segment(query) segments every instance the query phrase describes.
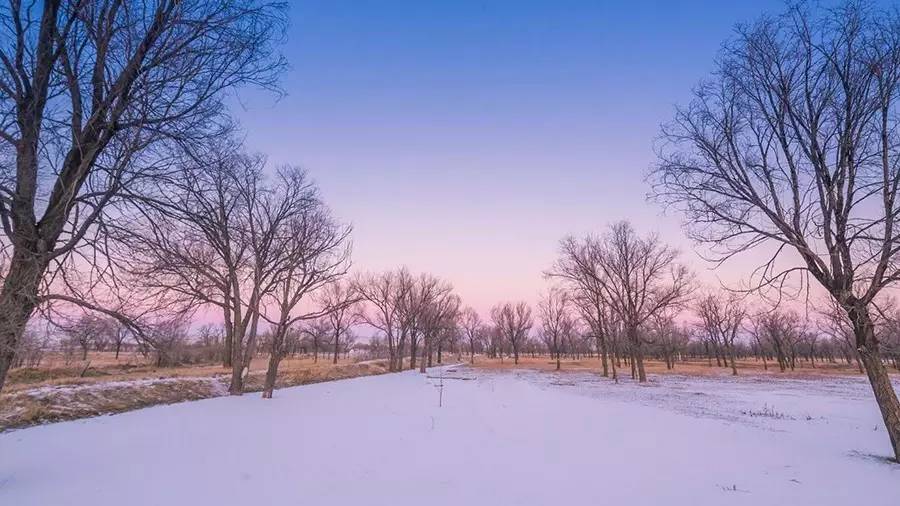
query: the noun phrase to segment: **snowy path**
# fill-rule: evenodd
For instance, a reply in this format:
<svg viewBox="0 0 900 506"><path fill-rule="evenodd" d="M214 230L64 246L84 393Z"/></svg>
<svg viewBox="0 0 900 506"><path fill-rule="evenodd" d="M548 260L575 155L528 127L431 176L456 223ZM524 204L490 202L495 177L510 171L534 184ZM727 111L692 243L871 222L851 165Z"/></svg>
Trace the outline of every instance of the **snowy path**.
<svg viewBox="0 0 900 506"><path fill-rule="evenodd" d="M249 504L322 505L394 504L471 505L690 504L694 505L789 504L847 505L865 498L868 505L896 505L900 494L900 466L883 462L889 444L867 386L859 380L779 381L661 377L653 386L615 385L586 374L494 373L462 370L454 375L479 376L475 381L446 380L442 408L433 381L412 372L318 384L278 391L274 401L264 401L254 394L155 407L118 415L32 428L0 434L0 505L245 505Z"/></svg>

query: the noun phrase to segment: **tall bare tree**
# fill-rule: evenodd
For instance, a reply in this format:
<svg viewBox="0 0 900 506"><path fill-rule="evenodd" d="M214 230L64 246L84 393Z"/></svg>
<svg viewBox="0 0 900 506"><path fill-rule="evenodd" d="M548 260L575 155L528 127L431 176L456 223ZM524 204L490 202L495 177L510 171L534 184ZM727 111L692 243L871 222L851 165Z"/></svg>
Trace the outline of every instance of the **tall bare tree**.
<svg viewBox="0 0 900 506"><path fill-rule="evenodd" d="M416 281L416 289L412 292L417 294L417 302L409 308L416 311L415 322L415 331L422 335L424 347L423 354L419 369L421 373L426 373L426 367L432 365L432 357L437 341L443 332L455 327L461 301L459 297L453 293L453 288L451 284L432 275L426 273L419 276ZM413 356L415 352L413 348Z"/></svg>
<svg viewBox="0 0 900 506"><path fill-rule="evenodd" d="M368 274L357 277L354 281L355 290L362 296L366 303L361 315L364 322L378 330L384 334L389 354L389 371L402 370L402 357L406 330L404 314L404 302L407 298L407 294L412 288L411 276L404 268L396 271L387 271L376 274Z"/></svg>
<svg viewBox="0 0 900 506"><path fill-rule="evenodd" d="M863 367L857 347L852 324L846 312L835 299L829 297L823 308L819 308L820 322L819 328L833 340L855 360L860 373L864 373Z"/></svg>
<svg viewBox="0 0 900 506"><path fill-rule="evenodd" d="M169 171L168 153L219 135L227 126L222 99L226 91L248 83L271 87L284 61L274 53L273 44L280 36L285 20L283 4L251 1L160 0L152 1L106 0L49 0L41 2L10 1L0 8L0 151L8 162L0 165L0 221L3 233L3 279L0 288L0 384L2 388L19 337L37 307L50 300L52 274L74 258L90 259L103 250L104 221L116 217L118 204L142 193L144 184Z"/></svg>
<svg viewBox="0 0 900 506"><path fill-rule="evenodd" d="M473 307L466 307L462 312L461 325L466 341L470 357L470 364L474 364L474 357L477 346L482 345L485 329L478 312Z"/></svg>
<svg viewBox="0 0 900 506"><path fill-rule="evenodd" d="M613 316L604 286L603 279L605 275L600 262L604 250L602 241L596 237L590 236L580 239L569 236L560 241L559 256L552 268L545 273L546 276L563 280L570 290L572 300L597 342L601 360L604 378L609 376L608 341L611 331Z"/></svg>
<svg viewBox="0 0 900 506"><path fill-rule="evenodd" d="M647 379L643 361L642 327L654 317L685 302L693 278L686 267L677 262L678 251L665 245L655 234L639 237L628 222L619 222L611 225L604 237L596 255L597 268L600 273L597 280L601 287L604 299L618 316L622 323L639 381L644 383Z"/></svg>
<svg viewBox="0 0 900 506"><path fill-rule="evenodd" d="M296 169L283 169L280 174L280 183L276 186L265 215L277 229L272 233L275 253L268 261L274 279L271 290L266 290L266 301L260 313L272 326L272 335L269 341L269 360L263 390L263 398L272 398L278 367L287 350L285 345L290 332L299 322L324 317L332 324L335 343L335 364L337 360L338 340L353 322L347 315L357 297L347 283L340 282L350 265L349 227L339 224L319 197L317 188L309 181L304 171ZM319 298L317 307L304 306L310 295ZM282 207L289 217L281 221Z"/></svg>
<svg viewBox="0 0 900 506"><path fill-rule="evenodd" d="M313 355L314 364L318 362L319 351L322 345L331 331L331 326L326 317L322 316L306 322L301 322L300 332L312 341Z"/></svg>
<svg viewBox="0 0 900 506"><path fill-rule="evenodd" d="M520 349L534 323L531 306L524 302L506 302L493 307L491 311L491 319L498 332L498 339L509 344L512 350L515 364L518 364Z"/></svg>
<svg viewBox="0 0 900 506"><path fill-rule="evenodd" d="M330 326L333 349L332 362L337 365L342 339L349 338L352 327L361 321L361 317L357 307L360 297L351 283L338 280L329 284L318 295L318 300L326 314Z"/></svg>
<svg viewBox="0 0 900 506"><path fill-rule="evenodd" d="M783 15L765 17L754 23L738 27L736 36L724 46L714 75L696 89L690 106L679 109L673 122L663 127L664 145L652 176L658 198L686 212L689 233L699 242L710 244L719 261L764 245L769 258L756 270L751 288L783 288L794 273L801 282L811 278L839 303L852 323L857 347L885 422L896 459L900 460L900 404L883 364L872 314L874 300L883 290L900 280L895 222L900 206L897 198L900 185L900 106L900 14L865 1L850 1L828 10L808 4L793 5ZM789 250L794 256L781 260Z"/></svg>
<svg viewBox="0 0 900 506"><path fill-rule="evenodd" d="M237 395L243 391L243 380L256 349L256 339L264 302L287 309L290 321L293 309L307 292L327 280L344 260L342 246L348 232L333 224L303 171L285 167L267 178L265 160L260 157L245 155L229 144L224 149L214 149L203 159L192 158L168 185L179 190L146 200L145 217L138 225L118 228L121 243L125 244L133 283L149 291L178 294L187 304L215 306L222 311L225 329L226 366L232 368L231 393ZM272 341L278 343L282 335L278 333Z"/></svg>
<svg viewBox="0 0 900 506"><path fill-rule="evenodd" d="M556 370L560 370L561 364L561 351L565 341L573 333L574 323L570 311L571 300L569 294L564 290L554 287L549 290L541 299L539 303L539 311L541 322L541 336L552 356L555 356Z"/></svg>
<svg viewBox="0 0 900 506"><path fill-rule="evenodd" d="M730 362L733 376L738 374L735 357L735 340L743 325L747 312L739 295L735 293L708 293L697 300L695 310L700 321L699 323L704 333L716 342L721 343L725 349L726 357Z"/></svg>

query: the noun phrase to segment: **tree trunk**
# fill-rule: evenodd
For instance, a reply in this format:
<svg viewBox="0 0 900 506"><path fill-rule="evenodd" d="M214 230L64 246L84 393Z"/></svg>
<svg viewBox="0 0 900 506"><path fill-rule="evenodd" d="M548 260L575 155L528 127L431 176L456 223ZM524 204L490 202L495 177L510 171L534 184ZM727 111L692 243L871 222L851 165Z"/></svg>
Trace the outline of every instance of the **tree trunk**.
<svg viewBox="0 0 900 506"><path fill-rule="evenodd" d="M427 334L423 336L424 341L423 346L424 347L422 359L421 360L419 369L420 373L426 373L426 362L430 360L431 350L431 338Z"/></svg>
<svg viewBox="0 0 900 506"><path fill-rule="evenodd" d="M637 355L638 378L640 383L647 382L647 378L645 370L643 353L642 349L638 346Z"/></svg>
<svg viewBox="0 0 900 506"><path fill-rule="evenodd" d="M280 354L271 354L268 365L263 389L262 398L267 399L271 399L273 395L273 392L277 376L277 370L281 359Z"/></svg>
<svg viewBox="0 0 900 506"><path fill-rule="evenodd" d="M233 344L234 326L231 317L231 313L230 309L224 309L224 328L225 332L224 341L223 368L229 368L232 366L233 350Z"/></svg>
<svg viewBox="0 0 900 506"><path fill-rule="evenodd" d="M262 397L266 399L271 399L276 381L278 367L284 355L283 345L287 330L282 320L272 334L270 348L270 356L264 383Z"/></svg>
<svg viewBox="0 0 900 506"><path fill-rule="evenodd" d="M396 371L403 371L403 358L404 350L406 346L406 336L402 333L399 339L396 350Z"/></svg>
<svg viewBox="0 0 900 506"><path fill-rule="evenodd" d="M877 339L874 332L874 324L865 306L852 307L848 312L849 318L853 323L858 352L864 366L878 405L880 409L892 447L895 461L900 463L900 405L889 376L881 359Z"/></svg>
<svg viewBox="0 0 900 506"><path fill-rule="evenodd" d="M734 347L733 342L728 345L728 352L732 370L732 375L737 376L738 372L736 366Z"/></svg>
<svg viewBox="0 0 900 506"><path fill-rule="evenodd" d="M24 330L36 306L38 287L45 269L45 265L29 257L28 253L23 253L17 248L10 263L6 278L0 291L0 391L2 391L9 370L13 364L15 353Z"/></svg>
<svg viewBox="0 0 900 506"><path fill-rule="evenodd" d="M241 344L243 339L239 337L239 331L234 334L235 339L233 343L232 352L232 375L229 390L229 395L241 395L243 392L243 362L241 354Z"/></svg>
<svg viewBox="0 0 900 506"><path fill-rule="evenodd" d="M636 361L637 378L640 383L646 382L647 380L646 374L643 361L643 352L640 339L636 328L629 329L629 337L632 347L632 368L635 369L635 363Z"/></svg>
<svg viewBox="0 0 900 506"><path fill-rule="evenodd" d="M338 360L339 350L339 333L335 333L334 338L334 347L333 360L333 364L337 364Z"/></svg>
<svg viewBox="0 0 900 506"><path fill-rule="evenodd" d="M613 357L612 355L610 362L612 373L612 378L616 384L618 382L618 377L617 368L620 363L620 358L615 346L611 349Z"/></svg>
<svg viewBox="0 0 900 506"><path fill-rule="evenodd" d="M232 377L228 392L232 395L242 395L243 391L243 381L246 368L249 364L245 365L246 355L252 355L253 328L248 331L246 319L250 317L246 314L244 323L240 325L236 325L233 337L232 360Z"/></svg>
<svg viewBox="0 0 900 506"><path fill-rule="evenodd" d="M598 333L598 337L597 337L600 350L601 360L603 372L602 374L605 378L609 376L608 371L608 354L606 342L605 338L602 333Z"/></svg>
<svg viewBox="0 0 900 506"><path fill-rule="evenodd" d="M396 352L394 344L394 340L392 334L388 333L387 338L386 336L388 351L388 368L390 372L396 371Z"/></svg>

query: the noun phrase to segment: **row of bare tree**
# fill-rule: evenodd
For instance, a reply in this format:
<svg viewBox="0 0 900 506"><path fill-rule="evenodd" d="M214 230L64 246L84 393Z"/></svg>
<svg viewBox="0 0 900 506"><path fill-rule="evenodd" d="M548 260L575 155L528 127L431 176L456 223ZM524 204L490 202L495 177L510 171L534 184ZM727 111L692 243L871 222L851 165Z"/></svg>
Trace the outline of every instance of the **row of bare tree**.
<svg viewBox="0 0 900 506"><path fill-rule="evenodd" d="M282 2L246 0L161 0L157 1L105 0L49 0L41 2L4 2L0 7L0 290L0 390L30 321L37 312L48 318L72 315L72 306L113 317L147 343L157 342L167 323L152 314L160 308L184 312L176 307L198 287L212 281L199 275L177 281L188 294L145 292L125 281L137 278L135 259L152 280L167 276L165 265L153 265L150 259L167 253L218 263L216 256L226 249L244 259L247 254L220 243L199 245L216 233L211 222L189 224L191 215L229 216L238 208L247 207L239 248L268 248L267 241L282 241L276 234L251 230L281 211L272 193L307 190L301 173L283 173L275 190L262 190L253 170L223 169L202 174L221 163L234 165L241 157L213 147L235 129L225 106L226 96L248 85L274 91L285 62L278 50L286 24L286 6ZM234 311L261 303L262 292L238 294L240 301L225 302ZM240 340L259 315L253 311L240 311L237 323ZM246 277L249 268L230 256L227 262ZM259 168L260 161L246 156L241 162L246 169ZM157 256L148 242L153 233L163 249ZM189 238L191 245L179 250L174 238ZM218 200L209 195L219 189L224 193ZM230 241L231 236L219 235L214 239ZM215 209L197 206L223 204ZM132 255L129 244L139 248Z"/></svg>
<svg viewBox="0 0 900 506"><path fill-rule="evenodd" d="M814 3L791 3L784 13L739 26L716 60L714 73L694 89L691 103L678 109L673 121L663 127L656 166L649 174L654 198L685 215L685 229L698 243L707 245L718 264L751 251L765 258L753 272L749 288L797 297L811 282L827 292L852 328L853 346L868 377L886 426L895 459L900 462L900 402L885 368L876 315L879 302L900 279L897 217L900 212L900 34L900 13L869 1L849 0L829 9Z"/></svg>

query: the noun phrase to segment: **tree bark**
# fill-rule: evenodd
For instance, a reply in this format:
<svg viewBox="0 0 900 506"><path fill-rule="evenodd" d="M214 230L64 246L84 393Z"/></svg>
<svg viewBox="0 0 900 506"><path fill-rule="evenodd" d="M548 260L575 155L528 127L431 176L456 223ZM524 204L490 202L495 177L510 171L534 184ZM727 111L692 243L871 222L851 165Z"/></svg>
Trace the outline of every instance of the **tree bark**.
<svg viewBox="0 0 900 506"><path fill-rule="evenodd" d="M422 358L420 362L420 373L426 373L426 365L430 366L431 354L431 337L427 334L423 336L424 341L423 344L424 349Z"/></svg>
<svg viewBox="0 0 900 506"><path fill-rule="evenodd" d="M608 355L606 342L605 338L602 333L599 333L597 338L600 350L602 367L603 371L602 375L605 377L609 377L608 368Z"/></svg>
<svg viewBox="0 0 900 506"><path fill-rule="evenodd" d="M287 331L283 319L272 334L270 348L270 356L264 383L262 397L266 399L272 399L273 392L277 377L277 372L280 362L284 355L284 341Z"/></svg>
<svg viewBox="0 0 900 506"><path fill-rule="evenodd" d="M882 362L874 329L874 324L865 306L852 307L848 312L849 317L853 325L858 351L883 418L888 435L893 448L895 461L900 463L900 405L889 376Z"/></svg>
<svg viewBox="0 0 900 506"><path fill-rule="evenodd" d="M223 309L224 315L224 328L225 332L224 341L223 364L223 368L230 368L232 365L233 343L234 326L231 319L230 309Z"/></svg>
<svg viewBox="0 0 900 506"><path fill-rule="evenodd" d="M239 333L236 331L232 351L232 374L229 389L229 395L241 395L243 392L243 360L241 354L241 343L244 339L239 339Z"/></svg>
<svg viewBox="0 0 900 506"><path fill-rule="evenodd" d="M728 352L732 370L732 375L737 376L738 372L736 366L734 347L733 341L732 343L728 344Z"/></svg>
<svg viewBox="0 0 900 506"><path fill-rule="evenodd" d="M628 335L632 350L632 370L637 372L637 378L640 383L646 382L647 380L643 359L643 352L640 339L636 326L629 329Z"/></svg>
<svg viewBox="0 0 900 506"><path fill-rule="evenodd" d="M333 360L333 364L337 364L338 360L339 352L339 345L340 333L336 332L334 336L334 345Z"/></svg>
<svg viewBox="0 0 900 506"><path fill-rule="evenodd" d="M277 370L281 359L280 355L272 354L270 357L265 378L264 386L262 396L262 398L271 399L273 395L273 392L277 376Z"/></svg>
<svg viewBox="0 0 900 506"><path fill-rule="evenodd" d="M13 256L6 278L0 291L0 391L2 391L8 372L12 365L15 357L15 353L26 325L36 306L38 287L46 267L45 263L37 261L28 253L23 253L18 247Z"/></svg>

